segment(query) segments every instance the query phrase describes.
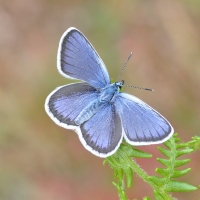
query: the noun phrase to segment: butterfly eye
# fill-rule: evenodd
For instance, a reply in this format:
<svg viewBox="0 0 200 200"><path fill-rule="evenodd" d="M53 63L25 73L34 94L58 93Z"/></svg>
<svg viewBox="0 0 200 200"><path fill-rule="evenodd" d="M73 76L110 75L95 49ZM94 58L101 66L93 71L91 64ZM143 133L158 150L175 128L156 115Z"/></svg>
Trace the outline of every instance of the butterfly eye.
<svg viewBox="0 0 200 200"><path fill-rule="evenodd" d="M124 80L120 81L122 82L115 82L115 83L117 86L122 87L124 84Z"/></svg>
<svg viewBox="0 0 200 200"><path fill-rule="evenodd" d="M122 92L122 86L124 85L124 81L123 79L120 83L119 88L120 90L118 91Z"/></svg>

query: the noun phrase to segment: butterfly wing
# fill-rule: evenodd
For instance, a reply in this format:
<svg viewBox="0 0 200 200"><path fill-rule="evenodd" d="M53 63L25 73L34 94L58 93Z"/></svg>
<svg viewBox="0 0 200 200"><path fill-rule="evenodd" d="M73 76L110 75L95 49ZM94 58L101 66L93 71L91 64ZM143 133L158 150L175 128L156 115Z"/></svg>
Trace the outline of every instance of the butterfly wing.
<svg viewBox="0 0 200 200"><path fill-rule="evenodd" d="M57 59L57 66L60 73L65 77L70 78L79 79L89 83L92 86L96 88L100 88L104 87L108 84L110 84L109 76L105 65L93 47L83 34L78 30L74 28L70 28L62 35L59 45Z"/></svg>
<svg viewBox="0 0 200 200"><path fill-rule="evenodd" d="M45 109L47 113L54 122L60 126L61 126L68 129L74 129L75 124L74 120L79 114L89 103L97 98L99 94L98 93L95 88L84 82L82 83L78 83L70 84L63 86L59 87L56 89L51 93L49 95L46 100L45 105Z"/></svg>
<svg viewBox="0 0 200 200"><path fill-rule="evenodd" d="M122 121L122 125L124 130L124 136L127 142L133 145L145 145L161 143L165 141L171 137L174 131L173 128L167 120L160 114L152 108L142 101L136 97L125 93L119 93L119 94L116 99L115 104L116 109L119 114Z"/></svg>
<svg viewBox="0 0 200 200"><path fill-rule="evenodd" d="M100 110L87 121L83 123L80 127L80 130L78 130L79 137L81 141L85 148L95 155L101 157L106 157L112 155L118 148L122 141L123 136L122 131L121 121L119 116L115 109L114 105L109 103L106 104L106 105L100 108Z"/></svg>

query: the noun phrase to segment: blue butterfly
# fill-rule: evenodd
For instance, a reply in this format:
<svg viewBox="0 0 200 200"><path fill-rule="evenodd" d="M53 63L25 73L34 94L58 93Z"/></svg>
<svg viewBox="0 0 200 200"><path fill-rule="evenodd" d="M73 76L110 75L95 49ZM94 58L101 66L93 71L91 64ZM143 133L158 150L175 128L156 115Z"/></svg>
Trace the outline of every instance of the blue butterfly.
<svg viewBox="0 0 200 200"><path fill-rule="evenodd" d="M60 74L67 78L76 79L83 81L62 86L57 88L52 92L48 96L45 103L45 110L52 120L58 125L67 129L72 129L76 131L83 146L93 154L100 157L107 157L115 153L122 142L123 138L131 145L146 145L162 143L170 138L174 132L173 128L167 120L160 114L148 105L136 97L119 91L124 82L119 82L111 83L106 67L102 60L93 47L83 34L75 28L71 27L62 35L59 45L57 59L57 67Z"/></svg>

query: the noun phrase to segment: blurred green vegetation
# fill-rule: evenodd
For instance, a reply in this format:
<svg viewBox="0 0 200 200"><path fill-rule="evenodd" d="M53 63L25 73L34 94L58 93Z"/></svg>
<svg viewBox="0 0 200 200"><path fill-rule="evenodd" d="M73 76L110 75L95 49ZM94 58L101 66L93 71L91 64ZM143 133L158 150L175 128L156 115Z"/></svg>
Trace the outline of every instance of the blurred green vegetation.
<svg viewBox="0 0 200 200"><path fill-rule="evenodd" d="M200 2L196 0L158 1L131 0L119 1L99 1L85 0L67 1L62 0L56 1L35 0L31 1L19 0L14 2L6 1L0 1L0 70L0 200L33 200L78 199L85 200L92 199L99 200L104 199L113 200L118 198L115 189L112 185L112 171L107 167L103 167L101 159L94 156L84 149L80 143L76 134L72 131L62 129L54 124L46 114L44 110L44 102L47 95L56 87L72 81L61 77L56 68L56 57L59 39L66 29L73 26L82 31L91 42L106 64L111 78L116 79L123 65L132 50L133 55L126 68L122 77L127 84L153 88L155 92L146 92L125 87L125 91L137 96L157 110L169 120L182 139L186 141L195 135L200 135L200 39ZM136 176L133 189L129 191L129 197L141 199L144 195L152 197L152 190ZM200 179L198 174L200 159L197 153L192 155L192 162L187 166L192 168L192 172L186 178L194 185L199 185ZM151 166L144 161L138 161L148 172L153 174L156 166L156 157L152 158ZM196 192L176 195L178 199L196 199L200 197L200 192ZM140 147L140 148L151 153L156 153L156 146Z"/></svg>

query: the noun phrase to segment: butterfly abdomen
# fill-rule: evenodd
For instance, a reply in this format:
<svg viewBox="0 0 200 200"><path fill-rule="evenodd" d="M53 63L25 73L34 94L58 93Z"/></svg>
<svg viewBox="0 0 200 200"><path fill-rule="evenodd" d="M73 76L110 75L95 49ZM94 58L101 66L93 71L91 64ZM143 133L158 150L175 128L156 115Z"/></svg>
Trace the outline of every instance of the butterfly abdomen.
<svg viewBox="0 0 200 200"><path fill-rule="evenodd" d="M91 103L83 110L82 109L82 113L81 111L80 114L76 117L75 122L76 125L80 125L84 122L90 119L93 115L97 113L97 112L101 107L102 106L106 103L100 101L98 100L100 99L96 100Z"/></svg>
<svg viewBox="0 0 200 200"><path fill-rule="evenodd" d="M118 86L115 84L111 84L109 85L108 85L104 88L101 89L99 98L91 103L76 117L75 122L76 125L80 125L84 122L90 119L93 115L97 113L97 112L101 107L102 106L108 103L108 102L112 102L112 100L116 93L118 93Z"/></svg>

